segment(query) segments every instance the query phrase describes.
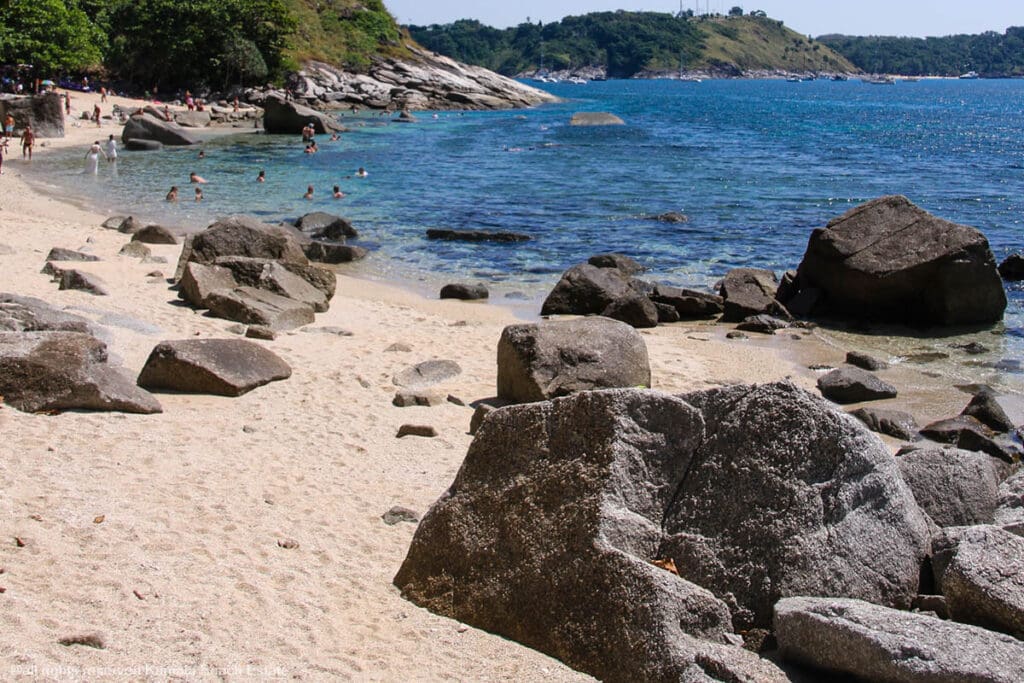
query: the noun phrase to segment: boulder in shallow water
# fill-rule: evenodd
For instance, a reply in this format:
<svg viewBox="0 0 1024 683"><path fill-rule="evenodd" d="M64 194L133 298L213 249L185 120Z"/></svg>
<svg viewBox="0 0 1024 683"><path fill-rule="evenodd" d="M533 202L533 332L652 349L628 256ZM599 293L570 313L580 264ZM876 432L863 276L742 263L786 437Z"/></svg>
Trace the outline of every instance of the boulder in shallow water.
<svg viewBox="0 0 1024 683"><path fill-rule="evenodd" d="M659 284L655 286L650 298L657 304L664 304L672 306L678 314L681 320L704 319L717 317L724 311L724 302L721 297L707 292L671 287Z"/></svg>
<svg viewBox="0 0 1024 683"><path fill-rule="evenodd" d="M1024 254L1017 253L1009 256L999 265L998 270L1003 279L1009 281L1017 281L1024 280Z"/></svg>
<svg viewBox="0 0 1024 683"><path fill-rule="evenodd" d="M198 144L200 140L187 130L175 123L162 120L150 114L133 114L129 119L122 132L122 141L126 144L133 140L154 141L167 146L185 146Z"/></svg>
<svg viewBox="0 0 1024 683"><path fill-rule="evenodd" d="M601 313L603 317L624 322L635 328L652 328L657 326L660 316L657 306L647 297L636 293L632 293L611 302Z"/></svg>
<svg viewBox="0 0 1024 683"><path fill-rule="evenodd" d="M265 98L263 123L266 133L299 135L305 126L312 123L316 134L322 134L334 132L345 132L345 127L333 117L277 95L272 95Z"/></svg>
<svg viewBox="0 0 1024 683"><path fill-rule="evenodd" d="M364 259L369 253L367 249L357 246L316 241L304 245L304 252L309 260L317 263L334 264L347 263Z"/></svg>
<svg viewBox="0 0 1024 683"><path fill-rule="evenodd" d="M291 374L291 368L273 352L257 344L239 339L191 339L187 340L162 342L153 349L138 379L138 384L149 389L228 396L239 396L267 383L288 378Z"/></svg>
<svg viewBox="0 0 1024 683"><path fill-rule="evenodd" d="M974 417L963 415L957 417L936 421L921 429L921 435L936 442L953 445L966 450L983 452L1009 463L1013 463L1020 459L1020 449L1008 439L1001 438Z"/></svg>
<svg viewBox="0 0 1024 683"><path fill-rule="evenodd" d="M871 431L888 435L898 439L910 441L918 437L919 427L914 417L907 412L896 410L889 410L871 407L864 407L851 412L851 414L867 426Z"/></svg>
<svg viewBox="0 0 1024 683"><path fill-rule="evenodd" d="M641 264L632 258L618 253L606 253L592 256L588 259L588 263L599 268L615 268L625 275L630 276L642 273L645 269Z"/></svg>
<svg viewBox="0 0 1024 683"><path fill-rule="evenodd" d="M358 238L358 232L348 220L339 216L323 212L311 212L300 217L296 222L296 227L300 230L311 235L314 239L337 240L343 240L347 238Z"/></svg>
<svg viewBox="0 0 1024 683"><path fill-rule="evenodd" d="M986 324L1001 320L1008 302L987 239L977 229L943 220L928 213L901 196L886 196L858 207L812 233L799 272L800 286L818 288L833 313L855 318L885 320L903 323L946 325Z"/></svg>
<svg viewBox="0 0 1024 683"><path fill-rule="evenodd" d="M452 241L512 243L523 242L532 240L531 236L526 234L510 232L495 232L472 230L428 229L425 236L431 240Z"/></svg>
<svg viewBox="0 0 1024 683"><path fill-rule="evenodd" d="M570 126L600 126L625 125L625 121L621 118L613 114L606 112L579 112L572 115L570 122Z"/></svg>

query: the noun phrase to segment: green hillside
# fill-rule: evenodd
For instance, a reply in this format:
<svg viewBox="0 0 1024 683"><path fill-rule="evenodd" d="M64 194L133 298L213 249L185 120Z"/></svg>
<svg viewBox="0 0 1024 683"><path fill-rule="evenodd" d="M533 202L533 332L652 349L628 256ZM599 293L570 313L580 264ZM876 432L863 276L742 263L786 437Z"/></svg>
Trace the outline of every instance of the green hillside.
<svg viewBox="0 0 1024 683"><path fill-rule="evenodd" d="M289 36L285 53L289 63L298 64L312 59L357 70L366 69L373 55L382 54L397 56L407 54L403 40L403 32L380 0L284 0L296 22L294 31Z"/></svg>
<svg viewBox="0 0 1024 683"><path fill-rule="evenodd" d="M504 30L487 27L475 21L463 20L452 24L408 27L411 37L427 48L466 62L483 66L508 76L541 68L553 70L574 69L593 66L606 68L609 77L628 78L643 72L711 68L730 70L857 71L852 64L821 43L788 29L779 21L763 16L717 16L696 17L686 14L616 11L569 17L547 25L527 23Z"/></svg>

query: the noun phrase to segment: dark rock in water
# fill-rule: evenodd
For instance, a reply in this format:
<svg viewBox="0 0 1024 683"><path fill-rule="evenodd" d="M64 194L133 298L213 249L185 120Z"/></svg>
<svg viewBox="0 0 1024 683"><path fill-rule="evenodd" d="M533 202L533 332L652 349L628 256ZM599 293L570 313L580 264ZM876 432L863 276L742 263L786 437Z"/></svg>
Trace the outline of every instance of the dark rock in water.
<svg viewBox="0 0 1024 683"><path fill-rule="evenodd" d="M403 522L415 524L419 522L419 515L414 511L408 508L401 506L394 506L387 511L381 517L385 524L392 526Z"/></svg>
<svg viewBox="0 0 1024 683"><path fill-rule="evenodd" d="M864 370L857 368L838 368L819 378L817 384L819 389L826 398L841 404L846 404L892 398L896 397L898 392L895 387Z"/></svg>
<svg viewBox="0 0 1024 683"><path fill-rule="evenodd" d="M59 290L77 290L84 291L97 296L104 296L108 295L108 291L105 282L96 275L73 269L60 270L60 279Z"/></svg>
<svg viewBox="0 0 1024 683"><path fill-rule="evenodd" d="M719 680L785 681L777 670L750 653L699 639L721 640L730 629L728 609L709 592L653 564L663 515L700 439L701 417L680 399L653 392L619 391L586 392L572 397L494 411L483 423L451 489L425 514L395 581L405 598L434 611L509 638L556 657L575 668L607 681L684 680L708 670ZM650 479L632 478L643 471ZM514 560L505 552L515 546Z"/></svg>
<svg viewBox="0 0 1024 683"><path fill-rule="evenodd" d="M437 432L434 427L427 425L422 425L404 424L400 426L395 438L402 438L406 436L414 436L426 438L432 438L437 436Z"/></svg>
<svg viewBox="0 0 1024 683"><path fill-rule="evenodd" d="M722 596L729 595L735 628L769 627L772 607L779 598L801 593L854 597L896 607L907 608L917 592L920 564L928 548L928 524L901 479L895 460L877 437L822 400L788 383L728 387L681 396L702 414L705 424L703 441L665 518L662 555L673 558L681 576Z"/></svg>
<svg viewBox="0 0 1024 683"><path fill-rule="evenodd" d="M478 283L454 283L443 286L440 292L439 298L444 299L475 300L487 299L489 296L489 291L485 285Z"/></svg>
<svg viewBox="0 0 1024 683"><path fill-rule="evenodd" d="M588 260L589 264L599 268L615 268L625 275L630 276L644 272L645 268L635 260L627 256L616 253L608 253L591 256Z"/></svg>
<svg viewBox="0 0 1024 683"><path fill-rule="evenodd" d="M657 285L650 297L656 304L666 304L675 308L681 320L686 320L712 318L721 314L724 309L724 303L722 298L713 294L661 285Z"/></svg>
<svg viewBox="0 0 1024 683"><path fill-rule="evenodd" d="M888 320L905 323L947 325L985 324L1000 320L1007 305L1006 296L987 240L978 230L946 221L927 213L902 196L888 196L867 203L830 222L827 227L813 231L799 271L799 280L803 286L820 288L833 312L856 318Z"/></svg>
<svg viewBox="0 0 1024 683"><path fill-rule="evenodd" d="M0 331L22 332L27 331L64 331L91 334L90 322L84 318L58 310L43 300L6 293L0 293Z"/></svg>
<svg viewBox="0 0 1024 683"><path fill-rule="evenodd" d="M329 264L347 263L364 259L369 253L366 248L355 246L314 241L305 245L304 250L308 259L315 262Z"/></svg>
<svg viewBox="0 0 1024 683"><path fill-rule="evenodd" d="M605 112L579 112L572 115L570 122L570 126L598 126L625 125L624 120L613 114Z"/></svg>
<svg viewBox="0 0 1024 683"><path fill-rule="evenodd" d="M937 539L937 551L941 556L940 563L939 586L946 599L952 619L1008 634L1024 641L1024 539L994 526L975 526L953 530L945 538ZM1024 671L1024 654L1018 659ZM1020 644L1024 653L1024 643Z"/></svg>
<svg viewBox="0 0 1024 683"><path fill-rule="evenodd" d="M121 255L141 259L149 259L152 255L152 250L146 245L140 242L130 241L119 250L119 255Z"/></svg>
<svg viewBox="0 0 1024 683"><path fill-rule="evenodd" d="M264 111L263 124L267 133L299 135L304 127L312 123L316 134L322 134L334 132L344 132L345 128L340 122L330 116L295 102L276 95L269 95L263 103Z"/></svg>
<svg viewBox="0 0 1024 683"><path fill-rule="evenodd" d="M790 327L790 323L786 321L769 315L761 314L762 315L750 316L737 325L736 329L740 331L751 332L772 335L776 330L783 329Z"/></svg>
<svg viewBox="0 0 1024 683"><path fill-rule="evenodd" d="M275 354L262 346L240 339L192 339L188 340L162 342L153 349L138 379L138 385L149 389L231 396L239 396L270 382L285 379L291 376L291 368Z"/></svg>
<svg viewBox="0 0 1024 683"><path fill-rule="evenodd" d="M1014 431L1018 426L1007 414L999 396L991 390L983 390L976 394L961 414L972 417L991 429L997 432L1005 433Z"/></svg>
<svg viewBox="0 0 1024 683"><path fill-rule="evenodd" d="M499 397L511 402L542 401L583 391L622 387L649 387L651 383L651 369L646 346L641 335L628 325L604 318L590 318L581 320L553 321L508 326L504 330L498 345L497 358L498 367L497 392Z"/></svg>
<svg viewBox="0 0 1024 683"><path fill-rule="evenodd" d="M949 354L935 351L936 352L925 352L912 354L905 356L905 361L908 363L922 365L941 360L945 360L949 358Z"/></svg>
<svg viewBox="0 0 1024 683"><path fill-rule="evenodd" d="M998 502L999 482L996 461L986 454L950 448L914 448L899 452L897 459L902 477L910 488L918 504L939 527L967 526L992 523Z"/></svg>
<svg viewBox="0 0 1024 683"><path fill-rule="evenodd" d="M1017 281L1024 280L1024 254L1017 253L1009 256L999 265L998 270L1003 279L1009 281Z"/></svg>
<svg viewBox="0 0 1024 683"><path fill-rule="evenodd" d="M133 114L129 119L122 132L122 141L126 144L133 140L154 141L166 146L185 146L198 144L200 140L187 130L175 123L162 120L150 114Z"/></svg>
<svg viewBox="0 0 1024 683"><path fill-rule="evenodd" d="M205 300L206 306L214 316L251 325L263 325L275 330L284 330L297 328L315 321L315 312L311 306L277 294L252 287L239 287L232 290L219 289L210 293Z"/></svg>
<svg viewBox="0 0 1024 683"><path fill-rule="evenodd" d="M741 322L748 317L763 314L768 314L786 318L790 317L787 311L774 298L778 284L775 275L771 271L748 268L741 268L730 270L722 281L721 294L724 300L723 322Z"/></svg>
<svg viewBox="0 0 1024 683"><path fill-rule="evenodd" d="M670 211L661 214L653 215L647 217L651 220L668 223L675 223L673 224L685 223L689 221L689 217L680 212Z"/></svg>
<svg viewBox="0 0 1024 683"><path fill-rule="evenodd" d="M952 345L952 348L958 349L963 351L970 355L979 355L987 353L991 350L984 345L978 342L971 342L969 343Z"/></svg>
<svg viewBox="0 0 1024 683"><path fill-rule="evenodd" d="M88 334L60 331L0 332L0 395L9 405L26 412L72 410L109 411L147 414L158 413L162 410L155 398L135 385L120 368L108 364L106 345Z"/></svg>
<svg viewBox="0 0 1024 683"><path fill-rule="evenodd" d="M219 220L202 232L195 234L183 250L182 257L186 262L193 261L205 264L213 264L218 257L237 256L278 260L304 264L308 263L301 244L293 235L282 228L265 224L247 216L233 216Z"/></svg>
<svg viewBox="0 0 1024 683"><path fill-rule="evenodd" d="M125 150L132 151L158 151L162 150L164 145L160 142L156 140L152 140L133 138L123 142Z"/></svg>
<svg viewBox="0 0 1024 683"><path fill-rule="evenodd" d="M938 421L928 425L921 430L921 435L936 442L949 444L965 450L982 452L1012 464L1020 458L1019 449L1007 440L999 441L992 430L973 417L962 415L957 417Z"/></svg>
<svg viewBox="0 0 1024 683"><path fill-rule="evenodd" d="M886 362L873 357L868 354L856 351L849 351L846 356L846 363L864 370L871 371L877 371L889 369L890 365Z"/></svg>
<svg viewBox="0 0 1024 683"><path fill-rule="evenodd" d="M343 240L347 238L358 238L358 232L347 219L323 212L312 212L304 215L296 221L296 227L304 232L310 233L315 239L338 240Z"/></svg>
<svg viewBox="0 0 1024 683"><path fill-rule="evenodd" d="M178 244L178 240L172 232L168 228L158 225L149 225L134 233L131 240L148 244L165 244L169 245Z"/></svg>
<svg viewBox="0 0 1024 683"><path fill-rule="evenodd" d="M870 407L864 407L851 412L852 415L863 423L872 431L888 435L898 439L909 440L915 439L918 434L919 426L913 416L903 411L882 409Z"/></svg>
<svg viewBox="0 0 1024 683"><path fill-rule="evenodd" d="M46 258L47 261L54 261L67 262L71 261L88 262L96 262L100 260L97 256L81 252L63 248L55 247L51 249Z"/></svg>
<svg viewBox="0 0 1024 683"><path fill-rule="evenodd" d="M393 377L393 384L400 387L411 389L420 389L430 387L462 374L462 369L457 362L449 360L429 360L404 369Z"/></svg>
<svg viewBox="0 0 1024 683"><path fill-rule="evenodd" d="M651 328L656 327L659 321L659 313L655 304L647 297L637 294L631 294L613 301L600 313L604 317L623 322L635 328Z"/></svg>
<svg viewBox="0 0 1024 683"><path fill-rule="evenodd" d="M617 269L611 268L599 268L589 264L581 264L567 270L549 294L542 306L541 315L565 314L588 315L599 315L612 303L618 299L627 297L633 294L626 276Z"/></svg>
<svg viewBox="0 0 1024 683"><path fill-rule="evenodd" d="M508 232L466 231L442 229L427 229L426 234L427 239L450 241L485 242L523 242L532 240L531 236L525 234Z"/></svg>
<svg viewBox="0 0 1024 683"><path fill-rule="evenodd" d="M231 291L239 285L230 270L221 266L207 265L191 262L186 265L183 275L178 283L178 296L193 306L199 308L208 308L208 298L212 293L223 290Z"/></svg>
<svg viewBox="0 0 1024 683"><path fill-rule="evenodd" d="M657 319L658 323L672 323L679 322L681 318L677 309L672 305L664 303L654 303L657 311Z"/></svg>
<svg viewBox="0 0 1024 683"><path fill-rule="evenodd" d="M408 111L404 110L399 113L399 115L393 119L394 122L401 123L415 123L419 120Z"/></svg>
<svg viewBox="0 0 1024 683"><path fill-rule="evenodd" d="M834 680L838 673L851 675L862 681L890 681L930 683L962 683L969 681L992 683L1011 683L1024 680L1024 643L983 629L849 599L800 597L781 600L775 609L774 628L783 658L829 673L813 680Z"/></svg>

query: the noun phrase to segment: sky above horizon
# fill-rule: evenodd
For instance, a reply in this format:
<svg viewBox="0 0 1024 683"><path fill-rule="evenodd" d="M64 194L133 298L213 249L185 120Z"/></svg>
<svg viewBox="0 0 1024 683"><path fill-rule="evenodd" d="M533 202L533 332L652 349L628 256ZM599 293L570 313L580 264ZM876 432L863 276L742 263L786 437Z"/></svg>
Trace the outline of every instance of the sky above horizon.
<svg viewBox="0 0 1024 683"><path fill-rule="evenodd" d="M975 0L968 2L949 0L907 0L900 2L892 0L861 0L857 2L834 3L817 0L758 0L750 4L735 0L700 0L701 14L709 5L712 12L726 13L733 6L741 6L746 11L760 9L799 32L815 36L831 33L859 35L939 36L963 33L973 34L991 30L1002 33L1007 27L1024 25L1024 3L1019 0ZM680 0L610 0L520 0L514 3L483 3L472 0L385 0L385 4L400 23L422 25L449 23L457 19L476 19L487 25L501 28L518 24L528 20L549 23L567 16L620 9L667 12L678 12ZM695 9L696 0L683 0L683 9Z"/></svg>

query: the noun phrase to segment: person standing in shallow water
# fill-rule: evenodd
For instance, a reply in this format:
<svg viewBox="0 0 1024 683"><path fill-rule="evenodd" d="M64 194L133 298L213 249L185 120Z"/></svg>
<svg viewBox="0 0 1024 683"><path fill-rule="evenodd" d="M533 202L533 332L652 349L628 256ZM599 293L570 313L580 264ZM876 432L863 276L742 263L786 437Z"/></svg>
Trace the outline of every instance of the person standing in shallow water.
<svg viewBox="0 0 1024 683"><path fill-rule="evenodd" d="M177 186L172 186L166 196L166 201L171 202L176 202L178 199L178 193L179 191Z"/></svg>
<svg viewBox="0 0 1024 683"><path fill-rule="evenodd" d="M98 172L98 165L99 157L103 152L98 139L89 149L85 155L87 172L96 175Z"/></svg>
<svg viewBox="0 0 1024 683"><path fill-rule="evenodd" d="M116 162L118 154L117 151L117 144L113 134L110 134L105 145L105 153L107 161L110 163Z"/></svg>
<svg viewBox="0 0 1024 683"><path fill-rule="evenodd" d="M261 169L258 174L257 179L256 179L258 183L262 183L265 182L265 170Z"/></svg>
<svg viewBox="0 0 1024 683"><path fill-rule="evenodd" d="M312 185L308 185L307 190L303 197L306 200L312 200L314 193L314 189Z"/></svg>

